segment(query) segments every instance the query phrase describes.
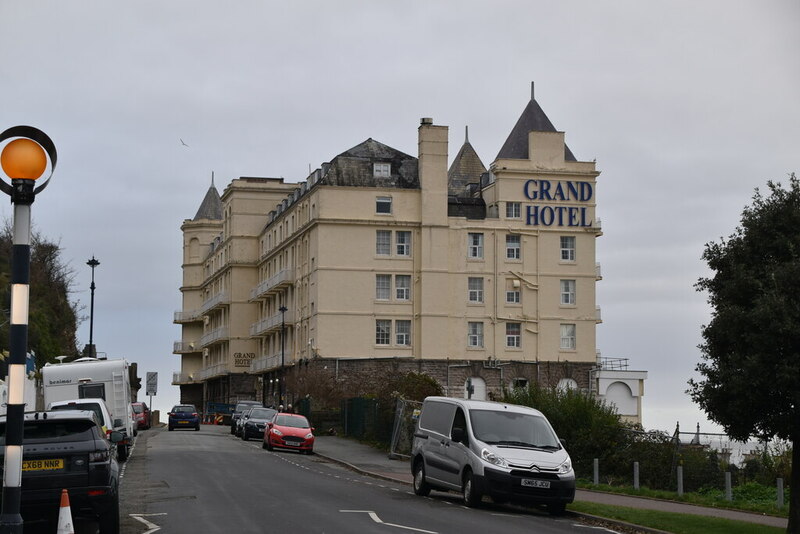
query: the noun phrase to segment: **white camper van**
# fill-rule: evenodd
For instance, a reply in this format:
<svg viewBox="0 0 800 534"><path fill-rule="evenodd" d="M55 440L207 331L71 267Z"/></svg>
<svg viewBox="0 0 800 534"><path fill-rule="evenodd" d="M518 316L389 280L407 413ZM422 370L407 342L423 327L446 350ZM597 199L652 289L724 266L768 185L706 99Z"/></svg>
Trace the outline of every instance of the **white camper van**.
<svg viewBox="0 0 800 534"><path fill-rule="evenodd" d="M132 413L129 363L123 359L108 360L85 357L68 363L46 364L42 369L42 374L44 405L48 408L54 402L79 399L100 398L105 400L113 419L121 419L123 423L123 441L117 444L120 459L126 459L130 449L136 428Z"/></svg>

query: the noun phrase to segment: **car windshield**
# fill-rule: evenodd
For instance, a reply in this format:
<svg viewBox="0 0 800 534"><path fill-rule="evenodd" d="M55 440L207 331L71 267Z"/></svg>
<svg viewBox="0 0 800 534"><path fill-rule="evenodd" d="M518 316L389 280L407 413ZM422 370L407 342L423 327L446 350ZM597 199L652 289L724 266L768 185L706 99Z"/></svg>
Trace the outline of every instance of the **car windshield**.
<svg viewBox="0 0 800 534"><path fill-rule="evenodd" d="M269 419L273 417L276 413L276 411L271 409L265 408L257 408L250 411L249 418L260 419Z"/></svg>
<svg viewBox="0 0 800 534"><path fill-rule="evenodd" d="M98 421L104 421L103 413L101 407L95 402L89 402L87 403L72 403L65 405L52 406L51 409L53 411L74 410L78 410L93 411L96 415Z"/></svg>
<svg viewBox="0 0 800 534"><path fill-rule="evenodd" d="M180 406L175 406L172 411L174 413L192 413L196 412L195 406L191 405L178 405Z"/></svg>
<svg viewBox="0 0 800 534"><path fill-rule="evenodd" d="M246 402L238 403L235 408L234 411L238 413L240 413L247 410L248 409L252 408L257 403L250 401L252 402Z"/></svg>
<svg viewBox="0 0 800 534"><path fill-rule="evenodd" d="M295 428L310 428L310 425L307 419L303 416L282 415L278 415L275 422L276 425Z"/></svg>
<svg viewBox="0 0 800 534"><path fill-rule="evenodd" d="M85 441L93 438L93 432L96 432L96 426L93 421L85 419L79 420L47 420L25 421L23 429L25 443L36 443L52 441L57 439L59 441ZM0 423L0 446L5 445L6 427L6 422Z"/></svg>
<svg viewBox="0 0 800 534"><path fill-rule="evenodd" d="M473 433L477 439L488 444L516 446L526 446L547 449L561 449L559 441L543 417L531 414L483 410L471 410L470 415Z"/></svg>
<svg viewBox="0 0 800 534"><path fill-rule="evenodd" d="M143 407L140 405L133 405L133 411L136 413L143 413Z"/></svg>

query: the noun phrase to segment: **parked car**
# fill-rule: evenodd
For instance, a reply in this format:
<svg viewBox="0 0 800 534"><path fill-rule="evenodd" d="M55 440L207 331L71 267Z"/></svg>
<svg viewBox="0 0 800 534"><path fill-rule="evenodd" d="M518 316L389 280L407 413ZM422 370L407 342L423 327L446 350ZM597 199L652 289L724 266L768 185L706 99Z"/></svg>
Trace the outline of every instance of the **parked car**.
<svg viewBox="0 0 800 534"><path fill-rule="evenodd" d="M195 406L191 404L181 404L173 406L173 407L168 414L168 430L171 431L177 428L194 428L194 430L199 431L200 429L200 419L199 414Z"/></svg>
<svg viewBox="0 0 800 534"><path fill-rule="evenodd" d="M135 402L131 404L138 430L149 429L151 426L151 413L145 402Z"/></svg>
<svg viewBox="0 0 800 534"><path fill-rule="evenodd" d="M271 422L268 423L261 447L270 451L276 448L280 448L297 450L307 454L312 454L315 439L313 433L314 429L304 415L280 412L275 415Z"/></svg>
<svg viewBox="0 0 800 534"><path fill-rule="evenodd" d="M249 417L251 411L256 408L261 406L249 406L244 409L241 414L239 418L237 419L234 434L237 437L242 437L242 433L243 429L245 423Z"/></svg>
<svg viewBox="0 0 800 534"><path fill-rule="evenodd" d="M123 462L127 460L132 445L132 441L127 435L125 424L121 418L114 418L104 400L99 398L85 398L81 399L76 399L51 402L47 409L52 411L71 410L86 410L94 412L104 432L110 440L111 431L119 431L124 438L114 445L118 461Z"/></svg>
<svg viewBox="0 0 800 534"><path fill-rule="evenodd" d="M457 491L462 493L464 504L471 507L478 506L484 494L491 496L495 502L517 501L546 505L553 516L563 514L566 504L573 502L575 491L575 476L570 457L544 415L536 409L511 404L441 397L428 397L424 401L412 447L411 464L414 493L425 497L433 489Z"/></svg>
<svg viewBox="0 0 800 534"><path fill-rule="evenodd" d="M231 415L231 426L230 433L236 435L237 435L237 421L241 416L244 410L253 407L260 407L263 405L260 402L251 400L243 400L237 402Z"/></svg>
<svg viewBox="0 0 800 534"><path fill-rule="evenodd" d="M265 408L257 407L249 410L248 418L244 422L242 426L242 438L245 442L250 438L258 438L263 440L264 433L267 425L273 418L277 414L277 410L270 408Z"/></svg>
<svg viewBox="0 0 800 534"><path fill-rule="evenodd" d="M50 523L53 532L58 517L62 489L68 489L73 519L79 517L98 521L100 534L117 534L119 530L119 466L114 454L114 444L122 439L122 433L112 430L108 439L94 411L61 410L55 411L28 413L24 415L22 478L20 512L26 524L25 529L27 533L29 522L41 521ZM5 464L6 415L0 417L0 466Z"/></svg>

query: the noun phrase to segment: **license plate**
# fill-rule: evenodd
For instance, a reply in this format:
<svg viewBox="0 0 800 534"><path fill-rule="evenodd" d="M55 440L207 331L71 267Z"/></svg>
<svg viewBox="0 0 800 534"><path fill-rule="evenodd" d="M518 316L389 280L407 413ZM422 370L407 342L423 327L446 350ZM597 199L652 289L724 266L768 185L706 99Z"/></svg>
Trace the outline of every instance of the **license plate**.
<svg viewBox="0 0 800 534"><path fill-rule="evenodd" d="M180 424L187 424L190 422L185 420L184 420L177 422Z"/></svg>
<svg viewBox="0 0 800 534"><path fill-rule="evenodd" d="M529 479L521 479L521 485L527 487L542 488L546 489L550 488L550 481L545 480Z"/></svg>
<svg viewBox="0 0 800 534"><path fill-rule="evenodd" d="M51 470L64 469L64 459L44 459L42 460L31 460L23 461L21 470L26 471Z"/></svg>

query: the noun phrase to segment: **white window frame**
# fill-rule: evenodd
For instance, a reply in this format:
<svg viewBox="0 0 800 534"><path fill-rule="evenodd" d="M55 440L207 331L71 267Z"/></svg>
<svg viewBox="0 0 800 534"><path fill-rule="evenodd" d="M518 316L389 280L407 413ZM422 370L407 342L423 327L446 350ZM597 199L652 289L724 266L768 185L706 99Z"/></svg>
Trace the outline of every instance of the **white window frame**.
<svg viewBox="0 0 800 534"><path fill-rule="evenodd" d="M468 341L467 345L471 348L483 348L483 322L468 322Z"/></svg>
<svg viewBox="0 0 800 534"><path fill-rule="evenodd" d="M506 218L517 219L521 218L521 202L506 202Z"/></svg>
<svg viewBox="0 0 800 534"><path fill-rule="evenodd" d="M521 331L522 333L521 323L506 323L506 348L521 348ZM514 331L514 327L516 327L516 334Z"/></svg>
<svg viewBox="0 0 800 534"><path fill-rule="evenodd" d="M391 255L391 230L376 230L376 255L381 256L387 256Z"/></svg>
<svg viewBox="0 0 800 534"><path fill-rule="evenodd" d="M468 301L471 303L483 303L484 299L484 281L482 277L468 277Z"/></svg>
<svg viewBox="0 0 800 534"><path fill-rule="evenodd" d="M513 260L521 260L521 236L518 234L506 234L506 259Z"/></svg>
<svg viewBox="0 0 800 534"><path fill-rule="evenodd" d="M576 236L560 236L560 257L562 262L576 262Z"/></svg>
<svg viewBox="0 0 800 534"><path fill-rule="evenodd" d="M376 274L375 281L375 300L387 301L391 299L391 295L392 275L388 274Z"/></svg>
<svg viewBox="0 0 800 534"><path fill-rule="evenodd" d="M468 235L468 259L483 259L484 235L483 233L474 233L470 232Z"/></svg>
<svg viewBox="0 0 800 534"><path fill-rule="evenodd" d="M377 196L376 199L376 214L381 215L392 215L392 197L382 196Z"/></svg>
<svg viewBox="0 0 800 534"><path fill-rule="evenodd" d="M373 164L373 176L380 178L387 178L391 177L391 164L383 162L377 162Z"/></svg>
<svg viewBox="0 0 800 534"><path fill-rule="evenodd" d="M396 254L399 256L410 257L411 255L411 231L395 231Z"/></svg>
<svg viewBox="0 0 800 534"><path fill-rule="evenodd" d="M520 290L514 289L516 290L506 290L506 304L521 304L521 295Z"/></svg>
<svg viewBox="0 0 800 534"><path fill-rule="evenodd" d="M560 324L560 350L576 350L576 324Z"/></svg>
<svg viewBox="0 0 800 534"><path fill-rule="evenodd" d="M401 346L411 346L411 320L395 320L395 339L396 345Z"/></svg>
<svg viewBox="0 0 800 534"><path fill-rule="evenodd" d="M560 282L560 302L562 306L576 306L576 280L572 279L562 279Z"/></svg>
<svg viewBox="0 0 800 534"><path fill-rule="evenodd" d="M391 346L391 320L383 319L376 319L375 326L376 324L375 333L375 344L378 346Z"/></svg>
<svg viewBox="0 0 800 534"><path fill-rule="evenodd" d="M411 277L410 275L395 275L395 296L396 300L403 301L410 301ZM402 279L403 283L400 282Z"/></svg>

